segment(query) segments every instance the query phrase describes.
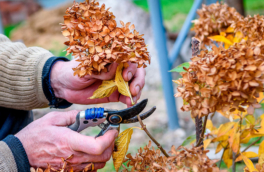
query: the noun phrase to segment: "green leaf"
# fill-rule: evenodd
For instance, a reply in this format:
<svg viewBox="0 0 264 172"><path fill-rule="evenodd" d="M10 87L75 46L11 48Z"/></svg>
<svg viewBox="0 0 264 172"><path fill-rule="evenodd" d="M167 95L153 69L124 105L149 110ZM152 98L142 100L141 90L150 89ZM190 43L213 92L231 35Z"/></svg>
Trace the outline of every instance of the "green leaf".
<svg viewBox="0 0 264 172"><path fill-rule="evenodd" d="M185 146L190 144L196 140L196 135L192 135L188 137L187 137L183 143L182 142L182 146Z"/></svg>
<svg viewBox="0 0 264 172"><path fill-rule="evenodd" d="M190 65L189 62L184 62L186 63L183 63L180 65L169 71L170 72L186 72L183 68L183 67L188 68L189 68Z"/></svg>

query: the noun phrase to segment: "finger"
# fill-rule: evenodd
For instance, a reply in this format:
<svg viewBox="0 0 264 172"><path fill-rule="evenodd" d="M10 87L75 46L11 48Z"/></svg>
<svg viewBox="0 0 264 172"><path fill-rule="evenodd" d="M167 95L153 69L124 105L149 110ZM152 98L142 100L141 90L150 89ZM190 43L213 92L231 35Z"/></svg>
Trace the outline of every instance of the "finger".
<svg viewBox="0 0 264 172"><path fill-rule="evenodd" d="M98 75L92 74L91 76L96 79L103 80L110 80L114 78L115 77L116 69L118 65L117 63L112 63L108 68L108 72L102 72Z"/></svg>
<svg viewBox="0 0 264 172"><path fill-rule="evenodd" d="M136 96L137 96L137 95L144 86L145 84L145 75L146 73L144 68L140 68L138 69L137 70L137 71L131 83L130 84L130 90L133 97Z"/></svg>
<svg viewBox="0 0 264 172"><path fill-rule="evenodd" d="M102 155L90 155L86 153L80 152L74 152L74 156L73 159L69 160L70 163L74 164L78 164L88 162L106 162L110 160L113 150L114 146L114 142L113 141L112 145L105 150Z"/></svg>
<svg viewBox="0 0 264 172"><path fill-rule="evenodd" d="M123 71L123 76L124 80L128 82L129 81L132 79L135 74L137 70L137 64L129 62L128 65L129 63L129 67L128 68L124 68Z"/></svg>
<svg viewBox="0 0 264 172"><path fill-rule="evenodd" d="M71 164L71 166L72 166L74 170L81 171L85 169L88 171L92 170L92 165L89 165L92 163L88 162L87 163L81 164ZM101 169L104 168L106 163L94 163L94 168L93 170Z"/></svg>
<svg viewBox="0 0 264 172"><path fill-rule="evenodd" d="M69 145L74 151L79 151L92 155L102 155L105 150L109 147L111 146L118 134L117 130L111 130L109 131L108 131L102 136L96 138L88 136L85 136L75 132L72 132L72 134L71 138L68 139Z"/></svg>
<svg viewBox="0 0 264 172"><path fill-rule="evenodd" d="M140 99L142 93L142 89L137 95L136 97L137 101Z"/></svg>
<svg viewBox="0 0 264 172"><path fill-rule="evenodd" d="M133 101L134 104L132 104L130 97L124 96L125 95L120 95L119 101L127 105L127 107L130 107L137 103L137 97L132 97Z"/></svg>
<svg viewBox="0 0 264 172"><path fill-rule="evenodd" d="M107 103L109 102L108 98L94 99L89 99L93 94L94 91L98 89L98 88L102 83L102 81L100 80L98 80L90 86L84 89L80 90L75 90L70 92L71 96L67 99L70 103L71 102L78 104L92 104Z"/></svg>
<svg viewBox="0 0 264 172"><path fill-rule="evenodd" d="M68 126L72 124L76 121L76 118L77 114L81 111L75 110L70 110L72 111L62 112L52 112L46 115L49 120L47 120L51 123L50 124L57 126Z"/></svg>

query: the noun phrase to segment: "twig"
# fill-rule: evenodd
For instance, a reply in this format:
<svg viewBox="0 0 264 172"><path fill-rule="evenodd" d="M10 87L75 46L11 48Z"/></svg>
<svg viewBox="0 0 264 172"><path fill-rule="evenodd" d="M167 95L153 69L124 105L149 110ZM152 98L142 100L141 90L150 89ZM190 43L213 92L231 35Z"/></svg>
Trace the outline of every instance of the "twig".
<svg viewBox="0 0 264 172"><path fill-rule="evenodd" d="M264 99L264 98L260 100L259 104L261 104L261 103Z"/></svg>
<svg viewBox="0 0 264 172"><path fill-rule="evenodd" d="M163 148L154 138L149 132L146 127L146 126L142 121L139 115L137 115L139 122L142 128L149 137L157 146L166 157L170 157L169 156L165 150Z"/></svg>
<svg viewBox="0 0 264 172"><path fill-rule="evenodd" d="M218 169L219 167L219 171L220 169L223 158L226 148L224 148L224 150L220 159Z"/></svg>
<svg viewBox="0 0 264 172"><path fill-rule="evenodd" d="M238 153L234 152L233 151L232 158L232 172L236 172L236 164L235 159L236 161L236 154Z"/></svg>
<svg viewBox="0 0 264 172"><path fill-rule="evenodd" d="M204 135L207 121L208 115L204 117L206 118L204 120L202 132L198 142L197 143L196 147L202 146L200 145L204 138Z"/></svg>
<svg viewBox="0 0 264 172"><path fill-rule="evenodd" d="M252 146L256 144L259 140L261 140L262 137L260 137L255 141L253 142L249 145L240 153L236 156L236 158L242 153L246 151Z"/></svg>
<svg viewBox="0 0 264 172"><path fill-rule="evenodd" d="M219 163L219 171L220 169L221 163L223 159L223 156L225 151L228 146L228 144L224 149L221 157Z"/></svg>

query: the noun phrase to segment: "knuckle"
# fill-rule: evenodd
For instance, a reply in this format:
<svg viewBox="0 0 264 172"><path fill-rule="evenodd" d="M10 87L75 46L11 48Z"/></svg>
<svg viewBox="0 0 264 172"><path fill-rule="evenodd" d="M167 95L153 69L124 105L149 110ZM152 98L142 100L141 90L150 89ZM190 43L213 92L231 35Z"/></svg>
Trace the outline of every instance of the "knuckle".
<svg viewBox="0 0 264 172"><path fill-rule="evenodd" d="M97 145L94 150L96 155L101 155L103 152L104 151L102 146L101 145Z"/></svg>

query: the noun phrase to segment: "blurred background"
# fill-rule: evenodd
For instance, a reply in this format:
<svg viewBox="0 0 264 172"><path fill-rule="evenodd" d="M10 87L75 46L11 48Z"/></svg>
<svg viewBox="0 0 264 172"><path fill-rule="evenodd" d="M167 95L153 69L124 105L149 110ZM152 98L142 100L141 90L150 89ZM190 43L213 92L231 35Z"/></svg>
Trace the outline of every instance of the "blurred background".
<svg viewBox="0 0 264 172"><path fill-rule="evenodd" d="M187 136L195 133L195 125L188 112L181 112L182 101L180 98L174 99L173 94L176 93L176 85L172 85L171 80L179 78L178 74L171 75L168 71L178 65L186 61L190 61L191 56L190 39L195 34L188 30L191 25L191 20L196 17L195 11L201 7L201 3L209 3L217 1L187 0L98 0L100 4L105 3L107 8L111 7L110 11L112 11L116 17L118 25L120 20L135 24L136 30L143 34L151 56L151 64L146 69L147 73L146 80L146 84L141 99L149 98L149 102L146 111L153 106L157 106L157 110L151 117L144 121L150 131L159 142L164 146L166 150L170 149L171 145L179 146ZM66 40L62 35L59 23L63 23L63 16L67 8L73 4L73 0L0 0L0 33L3 33L13 41L20 41L24 43L28 46L38 46L49 50L56 56L66 56L64 43ZM264 0L226 0L225 2L234 7L243 15L264 14ZM149 139L143 131L137 130L133 134L129 150L133 155L140 146L145 146ZM119 109L127 108L122 103L109 103L111 104L97 105L97 107L102 106L106 108ZM55 109L34 109L34 114L36 119ZM97 127L83 131L83 134L95 136L100 131ZM214 120L216 126L226 120L220 115L215 115ZM93 106L74 105L65 110L75 109L82 110ZM113 164L109 162L103 171L114 171ZM131 124L121 126L121 131L132 126L139 126L139 124ZM167 60L169 52L173 52L174 56L171 61ZM159 12L161 12L163 17L163 21L159 19ZM72 59L70 55L66 58ZM162 28L160 32L159 28ZM81 0L76 1L81 2Z"/></svg>

